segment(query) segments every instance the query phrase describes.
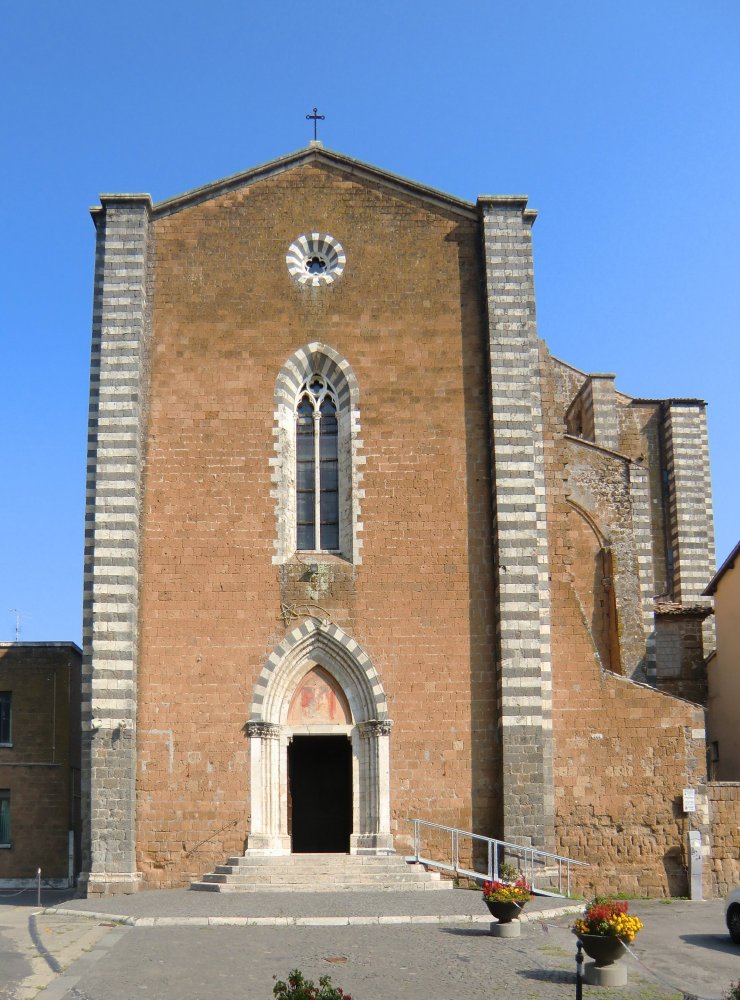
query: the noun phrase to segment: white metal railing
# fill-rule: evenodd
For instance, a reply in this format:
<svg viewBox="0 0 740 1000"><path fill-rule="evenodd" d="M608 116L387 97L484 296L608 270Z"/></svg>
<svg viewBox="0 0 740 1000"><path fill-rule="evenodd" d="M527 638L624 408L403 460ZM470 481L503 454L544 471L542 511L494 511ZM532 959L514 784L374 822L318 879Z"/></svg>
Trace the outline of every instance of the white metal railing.
<svg viewBox="0 0 740 1000"><path fill-rule="evenodd" d="M587 863L560 856L531 847L507 842L462 830L414 818L414 850L413 861L480 881L500 879L499 869L504 863L515 866L524 876L535 894L551 896L571 896L571 867L590 867ZM461 863L461 857L465 858L465 863Z"/></svg>

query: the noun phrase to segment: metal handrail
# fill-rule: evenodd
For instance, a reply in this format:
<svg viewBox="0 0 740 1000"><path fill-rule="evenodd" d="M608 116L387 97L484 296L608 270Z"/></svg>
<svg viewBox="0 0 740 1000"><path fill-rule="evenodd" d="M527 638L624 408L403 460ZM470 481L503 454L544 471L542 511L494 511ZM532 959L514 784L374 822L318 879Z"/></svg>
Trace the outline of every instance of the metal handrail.
<svg viewBox="0 0 740 1000"><path fill-rule="evenodd" d="M413 861L480 881L499 879L499 865L505 857L516 858L520 870L536 894L542 895L571 897L571 866L589 867L588 863L575 860L529 846L508 842L463 830L419 819L413 819L414 831L414 852ZM426 856L422 850L422 828L437 830L450 835L449 861ZM464 867L460 861L460 838L466 838L486 844L486 871ZM555 867L557 871L557 892L551 886ZM550 884L549 889L537 884L539 878L547 879ZM563 877L565 873L565 893L563 889Z"/></svg>

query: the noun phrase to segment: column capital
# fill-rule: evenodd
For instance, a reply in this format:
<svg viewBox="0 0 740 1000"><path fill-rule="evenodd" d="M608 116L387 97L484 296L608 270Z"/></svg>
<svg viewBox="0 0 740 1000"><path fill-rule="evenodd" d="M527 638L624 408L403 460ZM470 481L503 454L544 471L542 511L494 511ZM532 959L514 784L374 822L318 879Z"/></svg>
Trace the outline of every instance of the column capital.
<svg viewBox="0 0 740 1000"><path fill-rule="evenodd" d="M362 739L369 739L375 737L389 735L393 724L391 720L380 720L374 719L363 722L358 725L359 732Z"/></svg>
<svg viewBox="0 0 740 1000"><path fill-rule="evenodd" d="M262 721L250 721L246 723L246 733L250 738L271 739L279 739L283 728L279 725Z"/></svg>
<svg viewBox="0 0 740 1000"><path fill-rule="evenodd" d="M478 207L483 214L494 212L505 212L515 215L520 215L527 224L532 225L537 217L537 210L528 208L528 195L480 195L477 200Z"/></svg>

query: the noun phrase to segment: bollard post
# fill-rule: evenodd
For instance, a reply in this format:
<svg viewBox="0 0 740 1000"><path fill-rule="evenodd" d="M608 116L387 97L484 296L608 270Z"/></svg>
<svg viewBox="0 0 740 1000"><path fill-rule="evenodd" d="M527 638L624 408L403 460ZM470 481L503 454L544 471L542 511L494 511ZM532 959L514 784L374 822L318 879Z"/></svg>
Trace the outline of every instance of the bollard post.
<svg viewBox="0 0 740 1000"><path fill-rule="evenodd" d="M40 909L41 905L41 870L40 866L37 870L37 905Z"/></svg>
<svg viewBox="0 0 740 1000"><path fill-rule="evenodd" d="M583 945L579 938L577 943L576 966L577 966L576 973L576 1000L582 1000L583 970L583 964L584 960L582 951Z"/></svg>

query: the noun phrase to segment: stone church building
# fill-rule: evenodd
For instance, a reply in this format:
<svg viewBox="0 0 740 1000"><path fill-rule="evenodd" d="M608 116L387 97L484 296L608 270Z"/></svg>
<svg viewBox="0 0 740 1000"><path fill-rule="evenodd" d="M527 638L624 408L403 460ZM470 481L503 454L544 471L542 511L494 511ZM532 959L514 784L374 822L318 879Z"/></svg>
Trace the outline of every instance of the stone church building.
<svg viewBox="0 0 740 1000"><path fill-rule="evenodd" d="M660 894L685 889L685 819L680 808L682 788L704 789L704 644L712 638L704 589L715 571L705 406L699 399L638 399L617 390L613 374L589 374L551 356L537 334L532 249L533 211L522 196L482 196L467 202L313 144L304 150L158 204L139 194L104 195L92 213L97 232L90 406L83 685L83 882L89 894L188 884L231 854L409 851L414 817L534 846L591 863L583 886Z"/></svg>

